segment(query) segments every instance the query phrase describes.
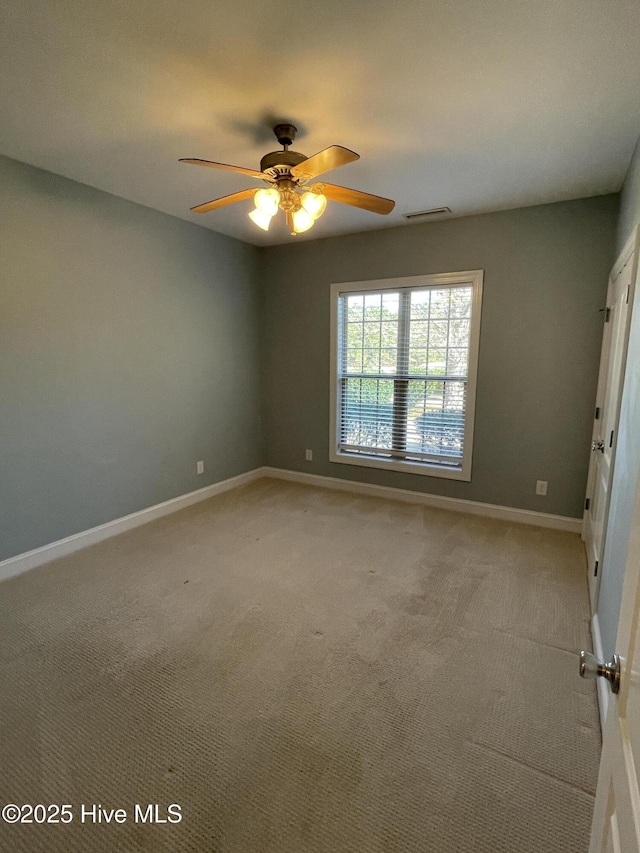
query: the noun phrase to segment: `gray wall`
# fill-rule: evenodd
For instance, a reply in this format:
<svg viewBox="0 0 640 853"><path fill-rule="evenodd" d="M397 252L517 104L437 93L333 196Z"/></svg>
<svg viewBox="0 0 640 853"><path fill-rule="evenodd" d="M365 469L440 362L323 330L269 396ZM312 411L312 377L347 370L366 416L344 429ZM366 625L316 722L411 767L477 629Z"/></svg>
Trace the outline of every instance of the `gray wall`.
<svg viewBox="0 0 640 853"><path fill-rule="evenodd" d="M1 208L0 213L0 560L253 468L260 464L257 250L245 244L26 165L0 157ZM196 476L196 461L205 460L205 475Z"/></svg>
<svg viewBox="0 0 640 853"><path fill-rule="evenodd" d="M617 232L617 249L616 256L622 251L634 226L640 222L640 137L636 144L620 196L620 208Z"/></svg>
<svg viewBox="0 0 640 853"><path fill-rule="evenodd" d="M602 564L602 576L598 609L604 652L608 659L614 651L622 592L622 587L628 549L634 500L640 476L640 289L637 285L632 312L626 374L623 389L609 518ZM617 239L618 251L622 250L630 235L634 226L640 223L640 143L639 139L623 188L621 199L621 212Z"/></svg>
<svg viewBox="0 0 640 853"><path fill-rule="evenodd" d="M277 466L578 517L582 509L599 350L606 276L611 265L618 197L610 196L269 248L260 250L182 221L5 158L0 158L3 205L0 214L0 560L266 463ZM477 268L485 269L474 464L471 484L328 463L329 348L329 283ZM535 479L549 479L548 498L534 495ZM195 462L205 459L206 475L196 476ZM304 462L304 448L314 449L314 462ZM260 424L260 381L264 424Z"/></svg>
<svg viewBox="0 0 640 853"><path fill-rule="evenodd" d="M602 329L607 277L612 263L619 196L613 195L547 205L262 249L262 407L267 465L575 517L582 517ZM470 483L329 463L329 291L330 283L473 269L485 270L472 479ZM535 480L549 480L548 497L535 496ZM314 450L314 462L304 462L305 447Z"/></svg>

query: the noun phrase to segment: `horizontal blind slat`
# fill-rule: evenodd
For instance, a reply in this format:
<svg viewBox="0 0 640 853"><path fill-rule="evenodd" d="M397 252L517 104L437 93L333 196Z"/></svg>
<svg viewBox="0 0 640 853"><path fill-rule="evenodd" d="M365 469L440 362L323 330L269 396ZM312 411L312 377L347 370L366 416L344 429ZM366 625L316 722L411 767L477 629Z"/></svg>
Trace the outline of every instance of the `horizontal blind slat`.
<svg viewBox="0 0 640 853"><path fill-rule="evenodd" d="M457 464L458 460L457 456L442 454L440 455L436 454L403 452L390 449L344 444L339 444L340 451L355 453L364 456L372 456L407 459L417 459L444 464Z"/></svg>
<svg viewBox="0 0 640 853"><path fill-rule="evenodd" d="M444 381L457 382L466 382L468 378L467 375L456 375L426 374L414 374L410 373L398 374L356 373L344 372L338 374L338 380L349 379L355 379L397 381L398 380L407 381L419 381L440 382Z"/></svg>

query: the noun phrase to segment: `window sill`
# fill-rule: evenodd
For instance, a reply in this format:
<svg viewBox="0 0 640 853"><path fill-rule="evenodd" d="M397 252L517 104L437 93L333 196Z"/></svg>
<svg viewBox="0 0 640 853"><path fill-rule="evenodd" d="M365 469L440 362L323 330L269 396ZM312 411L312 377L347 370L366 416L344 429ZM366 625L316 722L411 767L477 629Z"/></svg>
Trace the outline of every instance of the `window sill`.
<svg viewBox="0 0 640 853"><path fill-rule="evenodd" d="M330 462L353 465L363 467L368 467L410 474L463 481L471 481L470 465L464 461L461 468L452 468L435 464L417 463L400 460L388 460L335 451L330 453Z"/></svg>

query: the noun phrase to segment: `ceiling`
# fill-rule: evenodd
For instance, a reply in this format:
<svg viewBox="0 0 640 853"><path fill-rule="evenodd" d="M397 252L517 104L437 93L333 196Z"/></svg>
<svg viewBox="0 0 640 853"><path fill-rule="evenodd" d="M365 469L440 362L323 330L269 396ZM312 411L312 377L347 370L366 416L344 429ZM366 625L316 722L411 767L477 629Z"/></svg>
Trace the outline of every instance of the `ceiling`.
<svg viewBox="0 0 640 853"><path fill-rule="evenodd" d="M250 201L204 215L191 214L188 207L256 184L244 176L179 164L178 157L204 158L256 168L263 153L279 148L270 127L277 120L291 120L301 130L293 148L307 155L338 143L359 152L362 160L327 174L328 181L396 199L396 210L386 218L333 203L311 231L296 240L405 224L404 213L444 206L461 215L619 191L640 129L638 98L640 75L640 7L636 0L326 0L311 3L291 0L191 0L5 0L0 15L0 153L258 245L291 241L280 213L267 235L249 221Z"/></svg>

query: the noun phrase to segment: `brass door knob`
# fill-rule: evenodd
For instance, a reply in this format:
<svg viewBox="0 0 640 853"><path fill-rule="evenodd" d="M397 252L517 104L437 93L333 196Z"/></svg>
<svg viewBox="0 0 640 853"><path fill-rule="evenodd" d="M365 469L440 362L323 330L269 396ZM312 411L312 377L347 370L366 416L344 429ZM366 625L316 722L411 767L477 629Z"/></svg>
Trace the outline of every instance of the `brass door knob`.
<svg viewBox="0 0 640 853"><path fill-rule="evenodd" d="M579 672L581 677L588 679L594 679L598 677L603 677L609 681L611 685L611 689L614 694L618 694L620 682L620 659L618 655L614 654L610 662L606 664L597 659L594 655L584 650L580 652L580 663Z"/></svg>

